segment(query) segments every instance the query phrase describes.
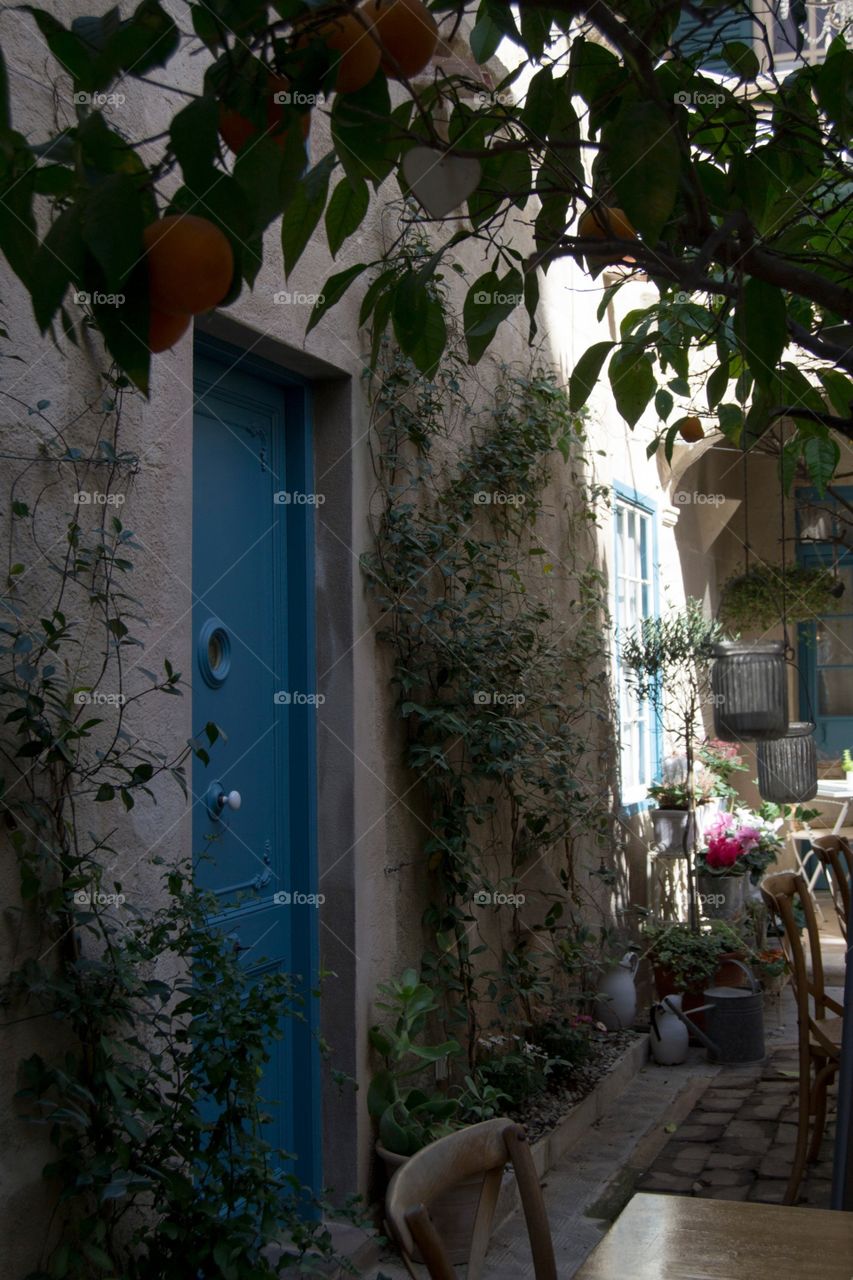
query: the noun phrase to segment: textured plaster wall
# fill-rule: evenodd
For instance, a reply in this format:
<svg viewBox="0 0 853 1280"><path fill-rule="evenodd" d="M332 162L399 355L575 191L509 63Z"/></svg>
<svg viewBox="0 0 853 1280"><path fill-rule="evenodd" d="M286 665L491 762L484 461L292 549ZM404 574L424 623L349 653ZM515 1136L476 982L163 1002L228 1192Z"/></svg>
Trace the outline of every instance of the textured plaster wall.
<svg viewBox="0 0 853 1280"><path fill-rule="evenodd" d="M198 326L314 379L316 488L327 497L317 524L317 616L319 688L326 696L319 727L320 884L328 899L320 922L323 963L331 971L324 1002L324 1031L340 1067L363 1083L358 1095L327 1088L325 1101L326 1173L339 1192L367 1186L373 1139L365 1103L369 1064L366 1036L377 982L420 959L425 880L418 856L425 825L417 790L399 762L403 732L391 709L388 652L376 643L376 621L357 559L369 546L368 511L374 484L366 442L368 408L362 375L364 344L357 322L360 293L354 289L305 340L310 305L276 305L273 294L284 289L277 227L268 231L265 264L254 286L232 307ZM191 678L190 590L191 572L192 343L187 337L173 352L155 359L150 402L134 402L123 442L143 459L122 515L143 546L134 584L150 618L143 664L156 669L167 656ZM617 416L606 388L594 394L590 410L597 480L629 484L658 503L660 570L665 602L678 604L718 576L717 551L701 552L697 509L673 505L670 474L644 453L655 423L651 414L631 433ZM14 349L25 358L13 376L21 399L50 398L56 415L72 414L92 388L101 359L96 342L79 352L64 344L59 352L38 336L20 286L4 278L0 294ZM632 285L619 295L618 313L595 320L600 291L574 264L553 267L544 294L538 351L567 374L592 341L611 336L623 311L655 295L649 286ZM45 1151L18 1118L7 1086L0 1095L0 1147L5 1168L0 1230L13 1243L7 1273L15 1277L34 1262L38 1240L19 1230L21 1221L44 1222L45 1193L38 1178ZM52 87L44 73L48 58L28 18L7 10L0 17L18 126L35 139L73 116L67 86ZM141 854L154 847L167 858L189 853L189 815L178 792L163 788L158 808L139 805L126 820L124 841L133 870L133 891L150 900L157 890ZM330 271L379 253L395 230L395 184L389 183L361 230L332 264L320 236L312 242L286 288L293 294L317 294ZM624 881L618 902L596 888L600 908L617 910L645 898L645 840L640 823L624 823ZM121 111L134 135L159 132L175 102L167 93L129 84ZM190 690L182 700L164 698L146 721L146 733L164 743L181 743L192 731ZM497 359L528 361L526 321L516 318L502 329L490 353ZM10 1080L18 1057L44 1041L43 1027L23 1025L4 1041L4 1076ZM568 474L555 469L553 535L558 550L568 535L559 513ZM184 58L171 69L190 89L200 84L201 60ZM598 538L601 563L612 572L611 524L605 519ZM456 254L472 280L486 267L474 249ZM311 144L314 160L325 152L324 121L315 113ZM15 882L7 858L3 878L4 901L15 900ZM477 397L490 379L485 365L468 388ZM66 20L78 10L75 2L48 6ZM15 414L6 401L3 420ZM602 788L613 783L602 771Z"/></svg>

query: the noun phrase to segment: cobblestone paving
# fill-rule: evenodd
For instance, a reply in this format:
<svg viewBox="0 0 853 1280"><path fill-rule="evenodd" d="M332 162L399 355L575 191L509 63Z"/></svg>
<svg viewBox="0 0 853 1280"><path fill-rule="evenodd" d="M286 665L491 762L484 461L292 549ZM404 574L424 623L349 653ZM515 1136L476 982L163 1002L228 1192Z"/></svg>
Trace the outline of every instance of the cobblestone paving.
<svg viewBox="0 0 853 1280"><path fill-rule="evenodd" d="M762 1068L723 1069L641 1179L636 1189L663 1193L688 1194L709 1198L781 1203L793 1160L796 1136L798 1062L795 1048L787 1046L777 1049ZM834 1091L830 1091L827 1125L818 1162L807 1166L797 1203L826 1208L830 1205L835 1106Z"/></svg>

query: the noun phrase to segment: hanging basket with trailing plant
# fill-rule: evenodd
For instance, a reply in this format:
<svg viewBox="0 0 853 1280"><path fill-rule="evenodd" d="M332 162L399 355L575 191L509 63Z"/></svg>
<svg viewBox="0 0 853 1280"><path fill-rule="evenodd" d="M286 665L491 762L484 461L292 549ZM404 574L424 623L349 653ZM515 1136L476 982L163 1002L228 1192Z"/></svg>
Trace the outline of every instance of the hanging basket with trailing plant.
<svg viewBox="0 0 853 1280"><path fill-rule="evenodd" d="M784 615L792 622L802 622L837 612L841 607L844 584L831 568L762 564L729 578L722 589L718 613L719 620L728 631L735 633L763 633L781 623Z"/></svg>

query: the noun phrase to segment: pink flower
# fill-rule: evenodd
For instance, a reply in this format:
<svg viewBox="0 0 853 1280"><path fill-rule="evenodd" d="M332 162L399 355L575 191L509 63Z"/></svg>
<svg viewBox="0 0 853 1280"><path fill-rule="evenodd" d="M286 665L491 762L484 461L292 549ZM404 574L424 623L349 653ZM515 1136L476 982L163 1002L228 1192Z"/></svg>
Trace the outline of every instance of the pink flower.
<svg viewBox="0 0 853 1280"><path fill-rule="evenodd" d="M724 835L719 835L708 840L708 851L706 857L707 865L713 868L721 870L733 866L744 851L738 839Z"/></svg>
<svg viewBox="0 0 853 1280"><path fill-rule="evenodd" d="M741 844L745 853L758 845L762 837L762 832L758 826L746 824L738 828L737 837Z"/></svg>
<svg viewBox="0 0 853 1280"><path fill-rule="evenodd" d="M708 839L721 837L726 835L731 829L734 823L733 815L726 812L721 812L706 825L704 834Z"/></svg>

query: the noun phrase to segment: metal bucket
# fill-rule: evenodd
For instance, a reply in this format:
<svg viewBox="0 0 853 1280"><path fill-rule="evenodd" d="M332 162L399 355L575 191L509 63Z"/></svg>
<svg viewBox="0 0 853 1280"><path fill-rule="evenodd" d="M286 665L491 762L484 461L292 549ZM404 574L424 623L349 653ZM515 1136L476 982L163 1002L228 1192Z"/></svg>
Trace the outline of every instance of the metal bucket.
<svg viewBox="0 0 853 1280"><path fill-rule="evenodd" d="M762 993L753 979L753 989L726 987L715 987L704 991L703 997L708 1007L706 1013L707 1038L709 1042L709 1059L718 1063L743 1064L762 1062L766 1055L765 1050Z"/></svg>

